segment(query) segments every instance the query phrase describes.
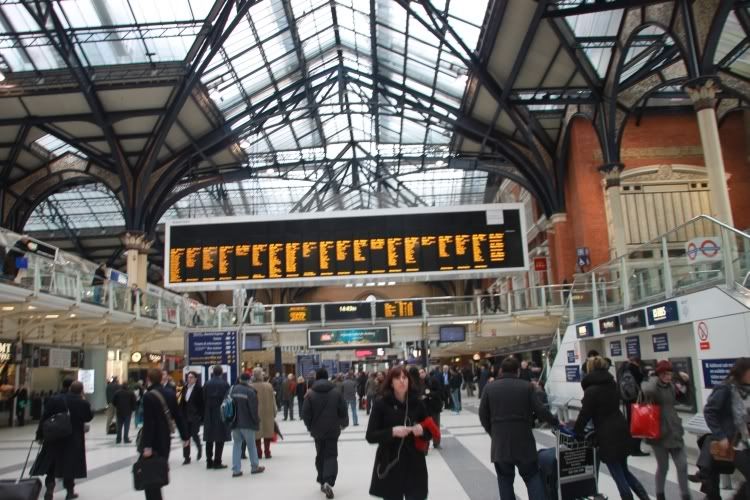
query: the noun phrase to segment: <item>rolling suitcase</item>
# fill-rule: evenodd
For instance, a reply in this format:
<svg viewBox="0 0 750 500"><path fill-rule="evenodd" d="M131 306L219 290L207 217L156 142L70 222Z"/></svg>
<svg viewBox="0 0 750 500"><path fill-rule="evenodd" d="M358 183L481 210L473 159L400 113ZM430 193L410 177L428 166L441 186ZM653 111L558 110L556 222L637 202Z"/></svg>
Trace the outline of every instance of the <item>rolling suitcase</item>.
<svg viewBox="0 0 750 500"><path fill-rule="evenodd" d="M42 487L42 481L38 478L33 478L23 479L28 463L34 441L32 440L22 471L18 479L14 480L0 480L0 499L7 500L38 500Z"/></svg>

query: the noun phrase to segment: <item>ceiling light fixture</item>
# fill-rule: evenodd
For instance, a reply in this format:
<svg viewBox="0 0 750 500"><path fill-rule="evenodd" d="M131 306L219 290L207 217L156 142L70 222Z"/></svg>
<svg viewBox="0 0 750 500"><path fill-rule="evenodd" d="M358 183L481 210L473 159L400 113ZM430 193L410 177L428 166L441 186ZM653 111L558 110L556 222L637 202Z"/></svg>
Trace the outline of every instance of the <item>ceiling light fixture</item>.
<svg viewBox="0 0 750 500"><path fill-rule="evenodd" d="M13 306L3 306L2 309L4 311L12 311L16 308Z"/></svg>
<svg viewBox="0 0 750 500"><path fill-rule="evenodd" d="M59 314L48 314L44 317L47 319L55 319L59 318Z"/></svg>
<svg viewBox="0 0 750 500"><path fill-rule="evenodd" d="M0 82L6 81L5 80L6 78L4 73L2 72L0 72Z"/></svg>

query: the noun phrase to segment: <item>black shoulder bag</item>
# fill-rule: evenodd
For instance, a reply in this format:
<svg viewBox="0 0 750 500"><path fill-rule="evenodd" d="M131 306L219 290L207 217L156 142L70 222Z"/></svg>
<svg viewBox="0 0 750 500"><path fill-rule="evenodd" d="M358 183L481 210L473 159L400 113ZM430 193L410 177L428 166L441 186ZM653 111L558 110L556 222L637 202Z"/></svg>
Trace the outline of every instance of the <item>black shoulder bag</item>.
<svg viewBox="0 0 750 500"><path fill-rule="evenodd" d="M65 405L65 412L56 413L47 418L42 424L42 436L44 441L48 442L52 442L64 439L72 435L72 424L70 414L65 395L62 395L61 398Z"/></svg>

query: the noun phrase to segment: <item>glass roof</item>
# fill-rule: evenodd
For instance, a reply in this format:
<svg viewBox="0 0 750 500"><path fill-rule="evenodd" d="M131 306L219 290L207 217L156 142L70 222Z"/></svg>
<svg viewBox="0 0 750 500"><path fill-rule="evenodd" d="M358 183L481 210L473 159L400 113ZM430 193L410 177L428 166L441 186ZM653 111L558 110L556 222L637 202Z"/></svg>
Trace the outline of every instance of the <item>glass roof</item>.
<svg viewBox="0 0 750 500"><path fill-rule="evenodd" d="M448 145L452 136L445 123L399 102L405 87L420 93L427 99L458 109L465 90L467 67L449 52L437 37L428 31L398 4L389 0L378 0L372 13L369 0L293 0L285 5L281 0L268 0L255 5L230 36L202 78L212 99L239 134L241 146L253 165L255 158L262 162L265 154L296 150L302 156L308 150L332 144L355 142L374 143L377 150L384 144L407 145ZM460 9L458 1L442 7L450 23L470 46L476 46L487 6L487 0L478 0L472 9ZM262 127L248 127L254 110L274 105L276 112L267 116ZM387 94L374 90L385 81L389 82Z"/></svg>
<svg viewBox="0 0 750 500"><path fill-rule="evenodd" d="M209 0L62 0L51 4L71 38L78 45L83 62L91 66L150 62L183 61L212 5ZM25 5L32 2L7 2L0 5L0 54L12 72L65 68L64 62Z"/></svg>
<svg viewBox="0 0 750 500"><path fill-rule="evenodd" d="M724 28L721 33L714 59L714 63L728 68L733 72L743 77L750 78L750 44L741 25L740 24L734 11L730 11Z"/></svg>
<svg viewBox="0 0 750 500"><path fill-rule="evenodd" d="M90 185L80 186L54 194L42 202L34 211L25 226L25 231L45 231L49 230L94 228L120 227L125 225L121 207L114 194L101 184L92 184Z"/></svg>
<svg viewBox="0 0 750 500"><path fill-rule="evenodd" d="M423 206L476 204L483 203L487 178L487 172L457 170L435 166L431 169L406 173L387 179L380 185L375 181L362 185L359 189L347 188L336 193L323 190L320 185L327 177L325 172L318 170L307 172L296 170L289 173L286 178L274 177L275 169L269 169L257 178L207 188L188 195L177 202L165 213L160 222L175 219L212 217L230 215L257 215L280 214L301 210L304 206L298 202L319 197L311 206L316 210L343 210L377 208L386 208L398 206ZM351 182L352 171L351 166L340 173L341 177ZM368 179L366 166L360 166L359 174L366 183Z"/></svg>

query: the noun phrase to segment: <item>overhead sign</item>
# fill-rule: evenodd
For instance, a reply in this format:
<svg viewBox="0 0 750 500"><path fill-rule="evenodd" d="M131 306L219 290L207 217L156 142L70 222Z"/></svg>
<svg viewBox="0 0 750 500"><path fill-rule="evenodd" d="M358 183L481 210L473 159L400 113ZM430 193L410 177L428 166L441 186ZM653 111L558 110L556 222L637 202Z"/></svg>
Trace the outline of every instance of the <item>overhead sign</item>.
<svg viewBox="0 0 750 500"><path fill-rule="evenodd" d="M701 360L705 388L712 388L717 385L719 385L726 379L738 358L725 358L723 359L707 359Z"/></svg>
<svg viewBox="0 0 750 500"><path fill-rule="evenodd" d="M688 241L685 248L687 260L689 264L697 264L709 262L716 262L722 260L721 249L721 237L701 237L699 238L694 238Z"/></svg>
<svg viewBox="0 0 750 500"><path fill-rule="evenodd" d="M678 305L676 301L668 302L653 306L647 308L648 321L649 325L661 325L659 324L674 322L679 320L678 309Z"/></svg>
<svg viewBox="0 0 750 500"><path fill-rule="evenodd" d="M298 354L296 363L297 369L297 374L307 378L315 375L316 370L321 367L319 354Z"/></svg>
<svg viewBox="0 0 750 500"><path fill-rule="evenodd" d="M13 342L0 342L0 363L8 363L12 362L13 358Z"/></svg>
<svg viewBox="0 0 750 500"><path fill-rule="evenodd" d="M390 328L386 326L379 327L358 328L338 329L312 329L308 330L308 347L315 349L348 349L362 347L390 346Z"/></svg>
<svg viewBox="0 0 750 500"><path fill-rule="evenodd" d="M84 394L93 394L95 391L95 369L78 369L77 380L83 384L83 390Z"/></svg>
<svg viewBox="0 0 750 500"><path fill-rule="evenodd" d="M669 342L667 333L660 333L652 335L652 346L654 352L669 352Z"/></svg>
<svg viewBox="0 0 750 500"><path fill-rule="evenodd" d="M546 257L538 257L534 258L534 270L537 271L541 272L546 271L548 270L547 265L547 261Z"/></svg>
<svg viewBox="0 0 750 500"><path fill-rule="evenodd" d="M395 301L377 302L376 305L376 317L380 318L389 319L421 317L422 315L422 300L393 300Z"/></svg>
<svg viewBox="0 0 750 500"><path fill-rule="evenodd" d="M576 326L576 330L577 338L580 339L584 338L593 337L594 334L593 323L583 323L585 324L580 324Z"/></svg>
<svg viewBox="0 0 750 500"><path fill-rule="evenodd" d="M289 305L285 306L274 306L275 322L278 323L293 323L318 322L321 320L320 305Z"/></svg>
<svg viewBox="0 0 750 500"><path fill-rule="evenodd" d="M372 315L372 311L370 302L353 302L349 303L344 303L324 304L324 313L327 321L336 320L348 321L364 319L371 319Z"/></svg>
<svg viewBox="0 0 750 500"><path fill-rule="evenodd" d="M641 309L621 314L620 319L621 328L624 330L632 330L640 328L644 328L647 326L646 317L645 311Z"/></svg>
<svg viewBox="0 0 750 500"><path fill-rule="evenodd" d="M238 283L247 286L288 286L372 280L376 276L390 281L443 280L496 276L498 271L519 271L528 269L524 212L521 204L488 204L468 206L308 213L277 217L226 217L197 221L193 219L170 221L166 226L165 265L165 286L183 289L211 289L236 287Z"/></svg>
<svg viewBox="0 0 750 500"><path fill-rule="evenodd" d="M626 353L628 357L640 357L641 353L640 344L640 340L638 336L634 336L632 337L626 337L625 342L626 349Z"/></svg>
<svg viewBox="0 0 750 500"><path fill-rule="evenodd" d="M575 363L576 359L575 352L574 350L568 350L567 353L567 362L570 364Z"/></svg>
<svg viewBox="0 0 750 500"><path fill-rule="evenodd" d="M601 334L611 334L620 332L620 321L618 316L613 316L599 320L599 328Z"/></svg>

